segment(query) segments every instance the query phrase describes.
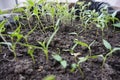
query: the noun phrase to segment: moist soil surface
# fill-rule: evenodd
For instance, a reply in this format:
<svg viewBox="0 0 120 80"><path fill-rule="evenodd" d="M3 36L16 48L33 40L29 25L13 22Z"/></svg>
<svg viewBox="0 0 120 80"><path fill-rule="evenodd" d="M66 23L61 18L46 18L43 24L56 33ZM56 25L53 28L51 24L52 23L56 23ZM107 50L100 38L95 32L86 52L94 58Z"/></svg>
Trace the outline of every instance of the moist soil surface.
<svg viewBox="0 0 120 80"><path fill-rule="evenodd" d="M89 44L95 40L94 44L91 47L92 51L92 55L100 55L98 54L106 55L109 51L104 46L102 42L101 30L100 30L93 25L92 27L87 27L85 31L82 27L75 26L80 23L78 22L80 21L74 21L73 25L69 24L61 24L59 29L57 33L54 37L52 41L49 46L49 58L47 62L46 59L45 55L43 51L36 48L34 52L35 64L29 54L27 52L27 47L17 44L15 52L16 52L17 56L16 60L13 60L14 56L12 52L10 51L6 45L2 45L0 46L1 50L0 57L0 80L41 80L48 75L55 75L55 79L58 80L120 80L120 51L115 51L112 55L108 57L103 67L102 66L103 59L101 58L94 59L90 59L80 64L82 70L84 74L84 78L82 77L80 72L78 68L73 72L71 72L71 65L72 63L76 63L75 57L68 51L75 43L74 42L75 39L79 39L78 40L86 43ZM50 37L54 30L53 29L49 29L42 33L38 27L38 29L36 28L33 33L29 35L28 39L28 43L32 45L39 46L40 46L37 41L42 41L46 40ZM113 47L119 47L120 45L120 34L119 29L114 29L110 23L108 28L104 30L104 39L106 39L112 46ZM79 45L74 49L74 54L81 53L78 57L83 57L89 55L89 53L88 49ZM67 61L67 67L64 69L60 64L60 63L55 60L51 55L54 53L59 53L60 51L60 55L63 59ZM30 27L24 27L22 28L21 29L21 34L25 35L27 33L30 31ZM12 27L8 26L5 27L7 27L5 33L11 32L17 28L14 24ZM5 38L8 42L12 42L11 41L10 37L5 37ZM78 36L68 33L72 33L73 32L79 33ZM25 43L25 39L21 39L20 41L21 43ZM47 25L51 25L47 22L43 22L43 24ZM32 25L36 24L34 21L30 24ZM26 24L25 20L22 22Z"/></svg>

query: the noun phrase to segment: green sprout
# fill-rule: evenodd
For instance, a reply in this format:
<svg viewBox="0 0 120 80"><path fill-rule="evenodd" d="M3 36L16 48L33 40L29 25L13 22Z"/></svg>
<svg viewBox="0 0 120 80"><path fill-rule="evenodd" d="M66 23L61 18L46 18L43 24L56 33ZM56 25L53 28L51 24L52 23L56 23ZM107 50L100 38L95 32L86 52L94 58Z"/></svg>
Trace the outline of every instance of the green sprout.
<svg viewBox="0 0 120 80"><path fill-rule="evenodd" d="M20 32L21 25L20 24L16 30L12 32L8 32L9 34L10 39L11 37L12 43L11 47L13 54L14 52L15 59L16 57L16 52L15 51L17 43L23 38L23 36Z"/></svg>
<svg viewBox="0 0 120 80"><path fill-rule="evenodd" d="M116 16L116 12L115 12L111 14L108 13L107 6L101 9L101 14L96 16L96 17L91 18L93 19L93 23L95 24L97 28L101 29L102 33L102 40L104 36L104 29L107 28L108 28L108 23L112 21L113 23L117 20L118 22L118 19L114 16Z"/></svg>
<svg viewBox="0 0 120 80"><path fill-rule="evenodd" d="M120 22L118 23L114 23L113 26L117 28L120 28Z"/></svg>
<svg viewBox="0 0 120 80"><path fill-rule="evenodd" d="M53 75L49 75L44 78L41 80L55 80L55 76Z"/></svg>
<svg viewBox="0 0 120 80"><path fill-rule="evenodd" d="M57 3L56 6L56 17L61 20L61 23L64 24L70 23L71 20L72 22L72 16L73 18L72 13L75 11L73 7L70 12L69 10L69 6L67 1L65 4L63 4Z"/></svg>
<svg viewBox="0 0 120 80"><path fill-rule="evenodd" d="M75 56L73 57L77 57L76 62L77 63L73 63L71 66L71 72L74 72L78 67L78 71L79 69L81 76L82 74L82 78L84 78L84 74L81 68L80 64L84 63L85 62L90 59L96 59L100 57L104 58L103 57L103 55L98 55L88 56L88 55L84 57L79 57Z"/></svg>
<svg viewBox="0 0 120 80"><path fill-rule="evenodd" d="M85 28L82 30L86 30L87 26L89 26L91 23L93 16L95 16L96 15L95 10L87 10L87 9L90 5L91 3L90 2L87 4L85 4L85 1L78 1L76 4L76 6L78 6L77 10L76 8L75 11L79 11L80 12L78 16L77 14L75 17L80 19L80 24L76 26L80 26L79 25Z"/></svg>
<svg viewBox="0 0 120 80"><path fill-rule="evenodd" d="M28 32L24 37L24 38L28 44L28 40L27 40L30 34L32 34L37 27L36 25L35 27Z"/></svg>
<svg viewBox="0 0 120 80"><path fill-rule="evenodd" d="M84 74L81 68L80 64L88 60L89 57L87 55L86 57L82 57L78 58L78 61L77 62L72 64L71 67L72 67L71 72L74 72L76 69L77 67L78 69L79 70L82 77L83 78L84 78ZM75 55L75 57L76 57L76 56Z"/></svg>
<svg viewBox="0 0 120 80"><path fill-rule="evenodd" d="M18 42L20 43L17 43L28 48L27 52L31 57L34 63L35 63L34 54L35 49L42 49L40 47L28 44Z"/></svg>
<svg viewBox="0 0 120 80"><path fill-rule="evenodd" d="M62 57L58 54L53 54L52 56L56 61L60 62L60 63L64 69L65 68L67 67L67 61L62 59Z"/></svg>
<svg viewBox="0 0 120 80"><path fill-rule="evenodd" d="M2 38L3 42L0 42L0 44L4 44L7 45L8 49L12 52L14 53L14 60L16 58L15 47L16 46L14 46L9 42L7 42L7 41L4 37L2 33L3 32L4 32L6 28L5 28L4 24L5 26L6 20L3 20L0 24L0 37Z"/></svg>
<svg viewBox="0 0 120 80"><path fill-rule="evenodd" d="M33 55L35 48L31 46L28 46L28 53L31 57L34 63L35 63L34 55Z"/></svg>
<svg viewBox="0 0 120 80"><path fill-rule="evenodd" d="M17 29L13 32L7 32L9 33L13 43L14 41L15 36L16 38L16 42L19 42L23 37L24 36L20 33L21 31L20 32L21 25L19 25Z"/></svg>
<svg viewBox="0 0 120 80"><path fill-rule="evenodd" d="M47 62L48 60L48 51L49 45L51 42L53 38L59 29L59 27L55 30L57 31L54 31L52 35L50 37L47 43L44 41L42 42L38 41L39 45L40 43L41 49L41 51L42 49L46 57Z"/></svg>
<svg viewBox="0 0 120 80"><path fill-rule="evenodd" d="M33 14L31 10L33 9L34 11L34 15L36 15L35 13L36 11L35 10L37 9L35 3L36 5L36 0L26 0L26 2L24 2L25 7L26 7L24 12L27 20L28 22L29 28L32 29L31 24L30 26L30 22L32 19ZM36 7L35 8L35 9L32 8ZM37 17L38 17L39 16L37 16Z"/></svg>
<svg viewBox="0 0 120 80"><path fill-rule="evenodd" d="M95 40L90 44L88 45L87 43L80 41L76 39L75 41L74 41L76 45L74 46L78 45L82 45L80 46L88 48L90 57L91 55L91 46L94 44ZM74 47L73 48L74 50Z"/></svg>
<svg viewBox="0 0 120 80"><path fill-rule="evenodd" d="M112 55L113 53L119 50L120 50L120 47L114 47L113 49L111 45L107 40L103 39L103 43L106 49L110 50L109 51L105 56L104 58L103 65L101 66L103 66L108 56Z"/></svg>

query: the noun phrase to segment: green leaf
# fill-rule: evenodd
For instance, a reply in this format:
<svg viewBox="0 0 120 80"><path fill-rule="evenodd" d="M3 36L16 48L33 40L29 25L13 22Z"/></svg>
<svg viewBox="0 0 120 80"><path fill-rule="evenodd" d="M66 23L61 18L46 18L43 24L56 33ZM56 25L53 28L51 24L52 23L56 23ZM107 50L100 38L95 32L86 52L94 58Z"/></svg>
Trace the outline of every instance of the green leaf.
<svg viewBox="0 0 120 80"><path fill-rule="evenodd" d="M120 23L116 23L112 25L116 27L119 28L120 28Z"/></svg>
<svg viewBox="0 0 120 80"><path fill-rule="evenodd" d="M72 66L72 68L76 69L77 68L77 64L74 63L70 66Z"/></svg>
<svg viewBox="0 0 120 80"><path fill-rule="evenodd" d="M32 0L27 0L28 5L33 6L34 6L34 1Z"/></svg>
<svg viewBox="0 0 120 80"><path fill-rule="evenodd" d="M118 11L116 11L112 13L112 14L113 19L116 15Z"/></svg>
<svg viewBox="0 0 120 80"><path fill-rule="evenodd" d="M88 49L89 45L83 42L76 40L75 39L75 43L76 43L84 47L87 47Z"/></svg>
<svg viewBox="0 0 120 80"><path fill-rule="evenodd" d="M38 41L38 42L40 45L42 49L47 49L46 44L45 46L45 41L42 42Z"/></svg>
<svg viewBox="0 0 120 80"><path fill-rule="evenodd" d="M95 39L92 43L90 43L89 47L90 47L95 43Z"/></svg>
<svg viewBox="0 0 120 80"><path fill-rule="evenodd" d="M106 57L110 55L114 52L120 50L120 48L118 47L117 47L113 49L106 55Z"/></svg>
<svg viewBox="0 0 120 80"><path fill-rule="evenodd" d="M90 56L90 58L95 59L101 57L99 58L104 58L104 56L102 55L93 55L95 56Z"/></svg>
<svg viewBox="0 0 120 80"><path fill-rule="evenodd" d="M110 43L104 39L103 38L103 43L106 48L110 50L112 49L112 47Z"/></svg>
<svg viewBox="0 0 120 80"><path fill-rule="evenodd" d="M113 49L113 51L117 51L120 50L120 48L118 47L117 47Z"/></svg>
<svg viewBox="0 0 120 80"><path fill-rule="evenodd" d="M55 35L59 29L59 26L53 33L50 37L47 43L46 47L48 48L49 45Z"/></svg>
<svg viewBox="0 0 120 80"><path fill-rule="evenodd" d="M56 60L60 62L61 61L62 61L61 55L60 57L58 54L53 54L52 57Z"/></svg>
<svg viewBox="0 0 120 80"><path fill-rule="evenodd" d="M75 32L73 32L69 33L69 34L78 36L79 35Z"/></svg>
<svg viewBox="0 0 120 80"><path fill-rule="evenodd" d="M2 20L4 21L0 22L0 33L4 32L6 28L4 26L7 20Z"/></svg>
<svg viewBox="0 0 120 80"><path fill-rule="evenodd" d="M60 62L64 69L65 68L67 67L67 62L64 60L63 60Z"/></svg>
<svg viewBox="0 0 120 80"><path fill-rule="evenodd" d="M58 19L55 25L57 26L55 27L58 27L60 22L60 19Z"/></svg>
<svg viewBox="0 0 120 80"><path fill-rule="evenodd" d="M81 63L86 61L86 59L87 61L89 57L87 56L85 57L81 57L79 58L79 62L77 63Z"/></svg>
<svg viewBox="0 0 120 80"><path fill-rule="evenodd" d="M33 55L34 51L34 48L30 46L28 48L28 54Z"/></svg>
<svg viewBox="0 0 120 80"><path fill-rule="evenodd" d="M74 62L71 66L71 70L69 71L74 72L77 67L77 64L75 63Z"/></svg>
<svg viewBox="0 0 120 80"><path fill-rule="evenodd" d="M28 53L31 57L34 63L35 63L34 55L32 54L34 54L34 50L36 50L31 46L29 46L28 49L27 53L28 51Z"/></svg>
<svg viewBox="0 0 120 80"><path fill-rule="evenodd" d="M8 42L0 42L0 44L4 44L10 46L12 46L12 43Z"/></svg>
<svg viewBox="0 0 120 80"><path fill-rule="evenodd" d="M38 9L39 8L35 7L34 6L33 15L36 15L37 17L38 13Z"/></svg>
<svg viewBox="0 0 120 80"><path fill-rule="evenodd" d="M55 76L53 75L49 75L42 80L55 80Z"/></svg>

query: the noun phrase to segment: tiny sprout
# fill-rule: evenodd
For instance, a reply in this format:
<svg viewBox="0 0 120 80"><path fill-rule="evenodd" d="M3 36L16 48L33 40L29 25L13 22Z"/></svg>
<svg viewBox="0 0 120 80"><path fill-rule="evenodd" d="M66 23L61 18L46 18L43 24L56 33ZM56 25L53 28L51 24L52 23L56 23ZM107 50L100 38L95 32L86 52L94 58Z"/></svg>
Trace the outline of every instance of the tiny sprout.
<svg viewBox="0 0 120 80"><path fill-rule="evenodd" d="M102 66L103 66L108 56L112 55L113 53L114 52L120 50L120 47L114 47L113 49L111 45L107 40L103 39L103 43L107 50L108 48L109 52L105 55L104 60Z"/></svg>
<svg viewBox="0 0 120 80"><path fill-rule="evenodd" d="M35 63L34 55L33 54L35 49L31 46L29 46L28 49L28 53L32 58L33 62Z"/></svg>
<svg viewBox="0 0 120 80"><path fill-rule="evenodd" d="M75 64L74 62L71 66L72 69L69 71L74 72L76 70L77 66L76 62Z"/></svg>
<svg viewBox="0 0 120 80"><path fill-rule="evenodd" d="M55 76L53 75L49 75L47 76L42 80L55 80Z"/></svg>
<svg viewBox="0 0 120 80"><path fill-rule="evenodd" d="M78 63L73 63L71 66L72 69L69 71L74 72L78 67L78 71L79 69L81 76L82 74L82 78L84 78L84 74L81 68L80 64L87 61L87 60L92 59L102 58L103 59L104 58L103 55L98 55L88 56L88 55L84 57L78 57L78 60L77 58L78 61L75 61Z"/></svg>
<svg viewBox="0 0 120 80"><path fill-rule="evenodd" d="M38 41L38 43L39 43L41 47L40 48L44 53L46 57L47 62L48 60L48 48L53 38L59 29L60 28L57 28L50 37L48 41L47 40L47 44L44 40L43 42Z"/></svg>
<svg viewBox="0 0 120 80"><path fill-rule="evenodd" d="M88 45L87 43L80 41L76 39L74 42L78 45L81 45L83 47L87 47L89 50L90 57L91 55L91 46L94 44L95 40L90 44Z"/></svg>
<svg viewBox="0 0 120 80"><path fill-rule="evenodd" d="M53 54L52 56L56 61L60 62L60 63L64 69L65 68L67 67L67 61L63 60L61 56L57 54Z"/></svg>
<svg viewBox="0 0 120 80"><path fill-rule="evenodd" d="M110 43L104 39L103 38L103 43L106 48L110 50L112 49L112 47Z"/></svg>

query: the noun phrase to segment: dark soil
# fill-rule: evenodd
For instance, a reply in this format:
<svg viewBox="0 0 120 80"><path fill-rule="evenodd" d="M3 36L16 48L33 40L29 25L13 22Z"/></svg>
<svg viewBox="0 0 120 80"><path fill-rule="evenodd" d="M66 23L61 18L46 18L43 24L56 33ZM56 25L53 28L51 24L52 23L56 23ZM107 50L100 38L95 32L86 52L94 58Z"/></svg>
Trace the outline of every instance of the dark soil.
<svg viewBox="0 0 120 80"><path fill-rule="evenodd" d="M14 57L13 53L10 51L9 50L6 45L2 45L0 46L1 50L0 57L0 80L41 80L48 75L54 75L56 76L56 80L120 80L120 51L115 52L112 56L109 57L103 67L102 69L102 59L90 59L85 62L84 61L81 65L81 68L84 74L84 78L82 78L82 77L78 69L77 68L74 72L70 72L71 68L71 64L76 62L73 55L71 55L69 51L64 51L70 49L74 44L74 39L77 39L81 41L85 42L89 44L93 41L95 40L95 42L92 46L92 55L96 55L100 54L105 55L108 51L104 46L102 43L101 32L98 28L98 34L96 34L97 30L97 28L93 26L86 29L86 31L82 31L82 27L74 26L79 23L79 21L75 21L73 25L69 24L64 24L60 25L60 28L49 46L49 59L47 62L45 56L42 50L39 50L37 49L34 51L35 63L33 63L33 60L27 52L27 48L22 46L18 44L16 48L17 59L12 61L11 61ZM44 33L41 33L40 29L36 29L28 38L28 43L32 45L38 46L40 45L36 42L38 41L42 41L49 38L53 32L53 30L48 30ZM113 47L117 47L120 46L120 34L119 29L117 30L115 30L111 27L110 27L104 31L105 35L104 37ZM64 68L60 65L61 64L52 58L51 54L56 53L57 53L60 51L60 55L63 59L67 61L68 64L66 69L62 69ZM80 46L77 46L74 51L76 53L80 52L82 54L78 56L80 57L88 55L88 49ZM31 29L24 27L20 30L23 31L20 33L25 34ZM6 30L6 32L11 32L11 31L16 29L15 25L11 27L13 28L12 30L9 26ZM79 36L74 35L68 33L75 32L79 33ZM7 41L11 42L11 40L9 37L5 37ZM25 41L23 38L20 42L25 43ZM32 25L36 24L35 23L31 24Z"/></svg>

